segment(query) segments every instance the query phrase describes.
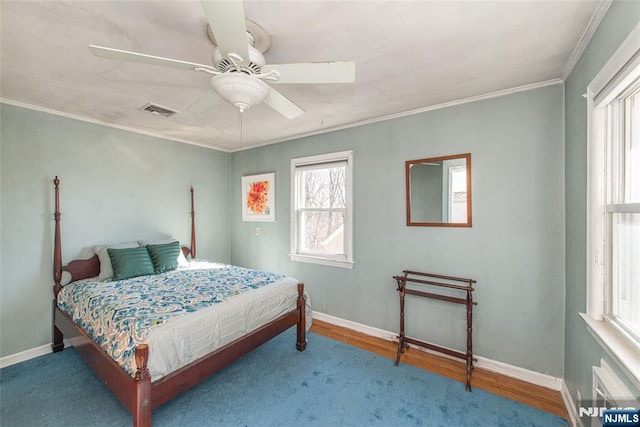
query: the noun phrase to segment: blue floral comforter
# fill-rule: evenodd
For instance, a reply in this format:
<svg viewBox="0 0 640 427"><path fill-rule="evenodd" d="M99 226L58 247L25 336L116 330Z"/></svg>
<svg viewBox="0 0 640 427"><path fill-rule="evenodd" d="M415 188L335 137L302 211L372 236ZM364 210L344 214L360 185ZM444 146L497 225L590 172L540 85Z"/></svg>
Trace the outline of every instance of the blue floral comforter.
<svg viewBox="0 0 640 427"><path fill-rule="evenodd" d="M84 280L72 283L64 287L58 295L58 307L69 316L99 345L132 376L135 372L134 352L137 345L144 343L152 328L168 321L224 301L249 290L266 286L284 277L283 275L243 268L229 265L199 262L193 262L194 267L159 274L117 281L106 281Z"/></svg>

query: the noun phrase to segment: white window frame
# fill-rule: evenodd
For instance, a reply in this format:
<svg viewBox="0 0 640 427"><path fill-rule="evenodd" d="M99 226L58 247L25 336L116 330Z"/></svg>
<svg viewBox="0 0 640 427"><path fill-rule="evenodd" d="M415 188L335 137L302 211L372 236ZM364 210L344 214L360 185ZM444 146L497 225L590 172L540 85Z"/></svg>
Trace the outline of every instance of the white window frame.
<svg viewBox="0 0 640 427"><path fill-rule="evenodd" d="M345 268L352 268L354 263L353 256L353 162L353 151L348 151L338 152L291 159L291 231L290 260ZM346 211L344 217L344 255L339 255L311 253L305 253L300 250L299 244L300 212L297 207L299 192L297 191L296 172L298 168L311 165L327 164L347 161L346 174Z"/></svg>
<svg viewBox="0 0 640 427"><path fill-rule="evenodd" d="M609 186L608 175L612 153L608 152L609 140L618 137L623 130L617 120L611 120L607 107L611 105L614 111L626 88L640 78L640 23L612 56L588 87L586 92L588 119L587 186L587 301L586 314L580 313L587 324L589 331L596 340L640 390L640 344L607 314L610 308L609 293L611 288L609 278L610 242L609 213L617 211L621 205L612 205L606 194L612 190Z"/></svg>

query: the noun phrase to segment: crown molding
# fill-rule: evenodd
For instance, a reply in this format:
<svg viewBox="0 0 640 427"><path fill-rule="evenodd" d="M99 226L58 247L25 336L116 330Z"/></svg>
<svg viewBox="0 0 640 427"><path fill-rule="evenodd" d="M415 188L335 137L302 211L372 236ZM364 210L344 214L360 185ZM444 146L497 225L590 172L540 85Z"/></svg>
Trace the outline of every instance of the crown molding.
<svg viewBox="0 0 640 427"><path fill-rule="evenodd" d="M451 101L392 114L364 120L357 121L320 130L301 133L291 136L285 138L272 140L245 148L245 150L261 147L281 142L304 138L321 134L370 124L422 113L469 103L485 100L540 88L553 85L563 84L564 80L558 78L548 80L507 89ZM239 149L229 151L231 152L242 151Z"/></svg>
<svg viewBox="0 0 640 427"><path fill-rule="evenodd" d="M561 79L565 81L569 76L583 54L609 8L613 2L613 0L601 0L586 28L573 51L562 72Z"/></svg>
<svg viewBox="0 0 640 427"><path fill-rule="evenodd" d="M174 142L183 143L209 149L219 151L228 152L230 151L218 148L188 140L177 138L171 138L151 132L133 128L99 120L81 115L64 112L14 100L0 97L0 103L16 106L41 112L90 123L121 130Z"/></svg>
<svg viewBox="0 0 640 427"><path fill-rule="evenodd" d="M564 83L560 78L552 79L488 93L446 102L365 120L361 120L319 130L301 133L278 139L270 140L248 147L233 149L224 149L210 146L183 139L170 138L149 132L98 120L79 115L62 112L5 98L0 98L0 103L4 103L60 116L118 129L175 142L184 143L218 151L230 153L252 149L283 142L351 128L399 118L436 110L494 98Z"/></svg>

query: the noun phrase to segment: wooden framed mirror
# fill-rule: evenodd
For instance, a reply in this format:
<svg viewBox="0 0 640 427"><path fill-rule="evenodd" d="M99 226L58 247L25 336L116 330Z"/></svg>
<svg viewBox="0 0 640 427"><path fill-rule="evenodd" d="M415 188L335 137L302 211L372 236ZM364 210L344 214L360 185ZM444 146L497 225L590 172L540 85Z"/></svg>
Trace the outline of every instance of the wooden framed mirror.
<svg viewBox="0 0 640 427"><path fill-rule="evenodd" d="M407 226L464 227L472 227L471 157L470 153L406 161L405 167L406 173L406 208Z"/></svg>

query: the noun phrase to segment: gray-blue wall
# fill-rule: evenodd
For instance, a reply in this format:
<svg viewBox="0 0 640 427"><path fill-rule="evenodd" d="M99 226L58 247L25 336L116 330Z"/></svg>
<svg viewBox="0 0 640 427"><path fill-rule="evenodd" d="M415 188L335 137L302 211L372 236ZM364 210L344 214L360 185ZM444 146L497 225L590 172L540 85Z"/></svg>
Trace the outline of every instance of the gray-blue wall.
<svg viewBox="0 0 640 427"><path fill-rule="evenodd" d="M196 194L196 216L199 256L228 262L230 249L228 225L229 171L229 154L164 140L0 103L1 203L0 310L0 357L41 346L51 342L53 229L54 195L52 180L56 174L61 179L62 244L64 263L79 256L87 245L174 236L188 245L190 241L190 214L189 187L193 184Z"/></svg>
<svg viewBox="0 0 640 427"><path fill-rule="evenodd" d="M640 1L614 1L584 53L566 82L565 178L566 186L566 306L565 379L570 392L576 398L578 388L585 399L590 398L592 393L592 366L598 366L601 358L610 361L611 366L615 366L587 331L586 325L577 313L586 311L586 229L587 165L587 102L582 96L585 92L588 85L640 20Z"/></svg>
<svg viewBox="0 0 640 427"><path fill-rule="evenodd" d="M538 89L259 148L234 154L231 169L231 258L233 263L257 268L281 271L304 281L311 295L313 308L331 315L390 331L397 331L399 322L398 296L392 276L407 268L476 279L475 352L479 355L557 377L563 377L564 315L564 147L563 85L555 85ZM354 153L354 264L353 270L294 262L289 259L290 213L290 158L352 149ZM405 221L405 161L468 152L472 154L473 228L407 227ZM414 299L407 303L407 334L451 347L465 348L464 307ZM240 175L276 172L277 221L270 223L241 222ZM255 227L261 227L261 233L256 236Z"/></svg>

